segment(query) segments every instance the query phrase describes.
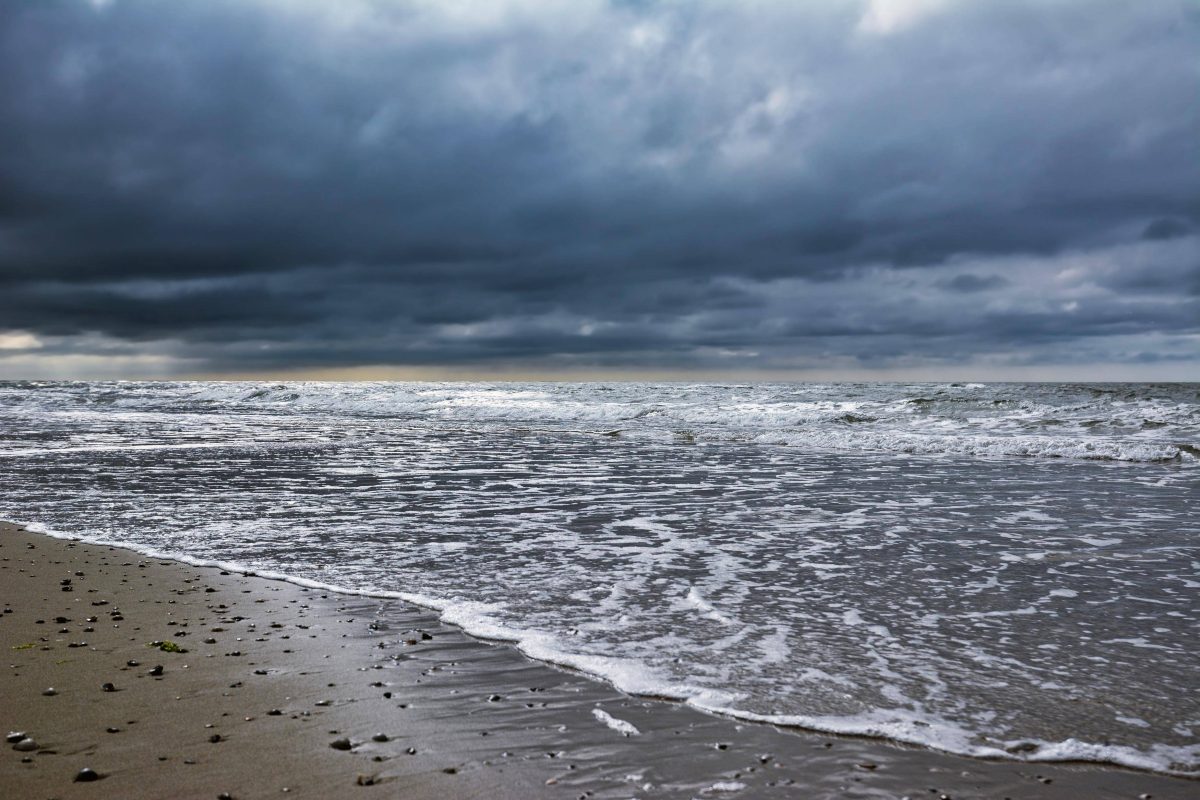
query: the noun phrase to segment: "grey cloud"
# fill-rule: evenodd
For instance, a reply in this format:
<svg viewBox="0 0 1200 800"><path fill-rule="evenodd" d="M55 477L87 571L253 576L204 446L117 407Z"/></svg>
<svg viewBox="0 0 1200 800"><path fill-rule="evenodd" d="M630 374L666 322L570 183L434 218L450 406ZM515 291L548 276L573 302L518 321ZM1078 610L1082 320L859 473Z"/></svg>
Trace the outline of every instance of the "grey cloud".
<svg viewBox="0 0 1200 800"><path fill-rule="evenodd" d="M1128 242L1191 243L1200 224L1199 77L1190 69L1200 12L1184 0L1139 5L1107 0L949 4L885 34L861 28L867 4L515 3L503 11L405 2L117 2L99 10L86 2L0 5L0 326L48 336L173 343L179 356L215 369L415 363L722 366L716 351L738 349L744 366L783 367L816 352L879 363L895 358L959 358L1029 345L1065 355L1098 337L1200 332L1194 305L1171 306L1167 298L1197 292L1195 265L1140 263L1095 278L1105 293L1072 315L1028 310L1020 278L993 269L961 271L963 259L1037 257L1043 273L1068 268L1074 256ZM982 316L960 312L967 297L998 301Z"/></svg>

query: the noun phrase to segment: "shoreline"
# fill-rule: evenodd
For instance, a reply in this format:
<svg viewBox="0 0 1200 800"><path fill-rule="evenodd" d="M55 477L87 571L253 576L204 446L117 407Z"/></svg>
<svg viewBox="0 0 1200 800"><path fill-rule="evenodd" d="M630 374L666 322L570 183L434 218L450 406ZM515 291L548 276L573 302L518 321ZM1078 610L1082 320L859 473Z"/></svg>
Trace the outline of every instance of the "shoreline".
<svg viewBox="0 0 1200 800"><path fill-rule="evenodd" d="M436 612L396 598L346 594L253 573L242 574L107 544L92 544L0 524L0 646L8 656L10 679L0 685L0 723L34 737L38 750L17 751L10 742L0 760L0 791L21 797L216 797L337 796L352 792L381 797L773 797L922 796L1027 798L1193 796L1196 780L1088 762L1031 762L969 758L881 740L742 722L675 702L630 696L583 673L534 661L507 644L477 639L438 619ZM152 641L173 641L188 652L164 652L146 646ZM102 779L77 783L72 779L86 766ZM146 674L160 664L163 675Z"/></svg>

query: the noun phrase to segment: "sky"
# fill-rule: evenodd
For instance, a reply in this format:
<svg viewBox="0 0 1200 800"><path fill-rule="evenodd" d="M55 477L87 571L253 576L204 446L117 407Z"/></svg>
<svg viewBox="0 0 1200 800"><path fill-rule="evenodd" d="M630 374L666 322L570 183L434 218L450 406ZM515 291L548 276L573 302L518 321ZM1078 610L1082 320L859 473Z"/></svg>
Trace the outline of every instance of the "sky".
<svg viewBox="0 0 1200 800"><path fill-rule="evenodd" d="M639 378L1200 380L1200 4L1190 0L737 0L720 1L588 0L50 0L0 3L0 378L330 377L335 378Z"/></svg>

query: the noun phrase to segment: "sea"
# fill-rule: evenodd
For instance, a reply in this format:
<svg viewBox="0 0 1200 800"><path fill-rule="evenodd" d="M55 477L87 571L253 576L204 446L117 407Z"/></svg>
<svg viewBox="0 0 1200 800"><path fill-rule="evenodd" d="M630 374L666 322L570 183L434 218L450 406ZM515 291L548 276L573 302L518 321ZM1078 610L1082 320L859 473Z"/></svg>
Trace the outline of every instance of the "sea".
<svg viewBox="0 0 1200 800"><path fill-rule="evenodd" d="M0 516L52 533L359 594L396 597L425 606L475 636L510 642L532 658L591 674L633 694L662 697L752 722L890 739L966 755L1036 761L1087 760L1174 774L1200 773L1200 384L780 383L0 382Z"/></svg>

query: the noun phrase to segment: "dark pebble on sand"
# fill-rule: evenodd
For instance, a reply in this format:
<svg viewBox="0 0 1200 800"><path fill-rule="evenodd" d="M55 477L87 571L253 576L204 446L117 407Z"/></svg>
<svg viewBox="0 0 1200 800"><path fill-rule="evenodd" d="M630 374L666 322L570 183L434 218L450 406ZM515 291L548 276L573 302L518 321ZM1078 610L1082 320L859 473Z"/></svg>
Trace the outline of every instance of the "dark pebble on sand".
<svg viewBox="0 0 1200 800"><path fill-rule="evenodd" d="M418 752L417 751L415 747L409 747L404 751L409 755L414 755Z"/></svg>
<svg viewBox="0 0 1200 800"><path fill-rule="evenodd" d="M217 800L234 800L233 796L227 792L223 792L217 795Z"/></svg>
<svg viewBox="0 0 1200 800"><path fill-rule="evenodd" d="M372 740L376 742L385 742L389 741L389 737L383 733L377 733L372 736Z"/></svg>
<svg viewBox="0 0 1200 800"><path fill-rule="evenodd" d="M488 697L488 702L497 702L503 699L499 694L493 694Z"/></svg>
<svg viewBox="0 0 1200 800"><path fill-rule="evenodd" d="M66 617L60 616L55 618L55 622L58 624L63 624L72 621Z"/></svg>
<svg viewBox="0 0 1200 800"><path fill-rule="evenodd" d="M148 670L147 674L153 676L162 676L164 673L164 669L162 665L157 665Z"/></svg>
<svg viewBox="0 0 1200 800"><path fill-rule="evenodd" d="M221 734L212 734L208 740L211 743L218 743L223 740Z"/></svg>
<svg viewBox="0 0 1200 800"><path fill-rule="evenodd" d="M99 780L102 776L90 768L85 767L78 772L74 778L74 782L89 782Z"/></svg>
<svg viewBox="0 0 1200 800"><path fill-rule="evenodd" d="M119 733L120 729L116 727L108 727L107 729L106 727L106 732L112 734Z"/></svg>
<svg viewBox="0 0 1200 800"><path fill-rule="evenodd" d="M54 696L58 694L57 690L52 687L43 690L42 695L45 696Z"/></svg>
<svg viewBox="0 0 1200 800"><path fill-rule="evenodd" d="M113 692L117 691L115 685L111 683L104 683L102 686L102 691L107 692Z"/></svg>
<svg viewBox="0 0 1200 800"><path fill-rule="evenodd" d="M127 666L130 667L136 667L140 665L140 662L139 662L135 660L130 660L128 661L127 662Z"/></svg>
<svg viewBox="0 0 1200 800"><path fill-rule="evenodd" d="M6 737L7 743L14 744L27 737L26 733L24 732L13 731L8 733Z"/></svg>
<svg viewBox="0 0 1200 800"><path fill-rule="evenodd" d="M353 745L350 739L344 737L342 738L336 739L330 743L330 747L337 750L347 751L352 749Z"/></svg>
<svg viewBox="0 0 1200 800"><path fill-rule="evenodd" d="M12 749L19 752L31 752L38 749L37 743L31 738L26 737L18 741L14 744Z"/></svg>
<svg viewBox="0 0 1200 800"><path fill-rule="evenodd" d="M272 709L267 712L267 716L281 716L283 712L279 709Z"/></svg>
<svg viewBox="0 0 1200 800"><path fill-rule="evenodd" d="M387 691L383 693L383 697L386 699L391 699L393 695L391 691Z"/></svg>

